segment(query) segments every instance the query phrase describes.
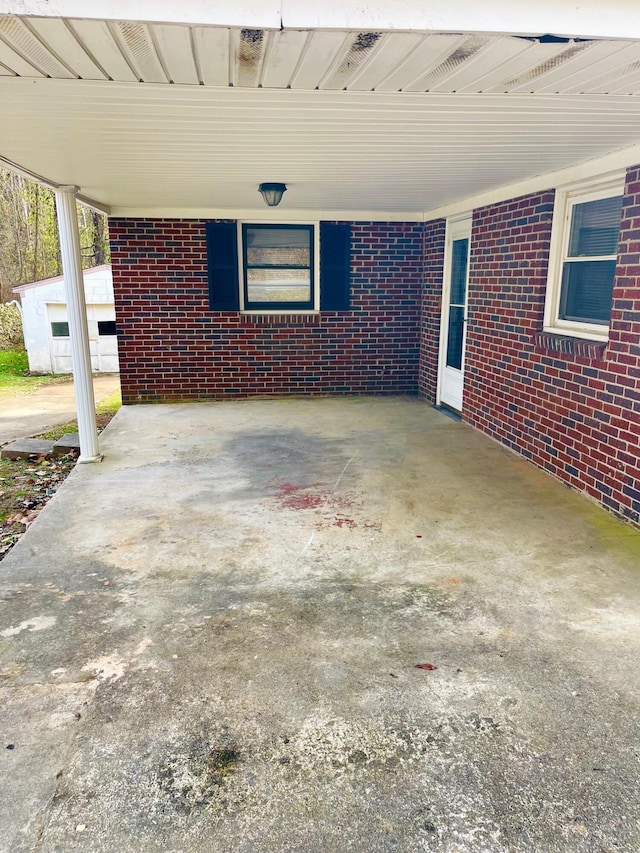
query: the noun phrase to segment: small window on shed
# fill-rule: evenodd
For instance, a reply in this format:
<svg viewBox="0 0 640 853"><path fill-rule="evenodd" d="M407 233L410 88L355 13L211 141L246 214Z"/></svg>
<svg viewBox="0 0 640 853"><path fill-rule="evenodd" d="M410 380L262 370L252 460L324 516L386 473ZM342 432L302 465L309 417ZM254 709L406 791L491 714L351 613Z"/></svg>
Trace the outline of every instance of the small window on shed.
<svg viewBox="0 0 640 853"><path fill-rule="evenodd" d="M107 321L98 321L98 332L99 336L115 336L117 333L115 320L109 320Z"/></svg>
<svg viewBox="0 0 640 853"><path fill-rule="evenodd" d="M51 331L52 337L69 337L69 327L68 322L51 322Z"/></svg>

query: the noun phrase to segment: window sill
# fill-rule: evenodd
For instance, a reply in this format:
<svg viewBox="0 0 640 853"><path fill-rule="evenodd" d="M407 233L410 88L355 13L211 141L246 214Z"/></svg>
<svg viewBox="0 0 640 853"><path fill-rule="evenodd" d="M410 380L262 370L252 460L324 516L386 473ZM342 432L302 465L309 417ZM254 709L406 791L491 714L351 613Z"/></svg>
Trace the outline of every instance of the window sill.
<svg viewBox="0 0 640 853"><path fill-rule="evenodd" d="M602 360L608 341L581 338L563 335L557 332L544 331L536 334L535 341L536 347L550 351L573 355L594 360Z"/></svg>

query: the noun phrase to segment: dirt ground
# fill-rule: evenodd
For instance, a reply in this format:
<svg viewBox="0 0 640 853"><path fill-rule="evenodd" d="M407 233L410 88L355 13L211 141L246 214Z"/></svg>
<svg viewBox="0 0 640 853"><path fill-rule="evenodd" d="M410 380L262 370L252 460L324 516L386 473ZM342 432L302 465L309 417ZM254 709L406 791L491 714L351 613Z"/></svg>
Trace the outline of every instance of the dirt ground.
<svg viewBox="0 0 640 853"><path fill-rule="evenodd" d="M0 560L2 560L25 532L76 465L77 453L72 453L62 457L51 459L35 456L26 460L0 459ZM112 419L113 413L97 415L98 428L100 432ZM72 431L75 426L73 421L68 431ZM40 437L49 437L49 433L43 433Z"/></svg>

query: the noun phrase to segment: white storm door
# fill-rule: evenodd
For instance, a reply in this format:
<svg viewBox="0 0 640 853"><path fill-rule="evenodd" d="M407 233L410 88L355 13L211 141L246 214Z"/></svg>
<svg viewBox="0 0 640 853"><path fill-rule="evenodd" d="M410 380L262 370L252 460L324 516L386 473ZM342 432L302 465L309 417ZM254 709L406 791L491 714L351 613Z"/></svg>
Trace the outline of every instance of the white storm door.
<svg viewBox="0 0 640 853"><path fill-rule="evenodd" d="M471 228L471 217L464 219L449 221L447 225L441 328L439 382L438 402L460 412L462 411L464 380L464 364L466 331L467 299Z"/></svg>

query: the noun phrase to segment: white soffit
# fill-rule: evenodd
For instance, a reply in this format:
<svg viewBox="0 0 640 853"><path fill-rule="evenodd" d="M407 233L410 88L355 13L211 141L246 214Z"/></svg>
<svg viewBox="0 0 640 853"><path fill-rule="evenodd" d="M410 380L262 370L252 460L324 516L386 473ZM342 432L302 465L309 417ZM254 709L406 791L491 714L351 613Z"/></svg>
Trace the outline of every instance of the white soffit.
<svg viewBox="0 0 640 853"><path fill-rule="evenodd" d="M256 187L263 180L284 181L290 188L277 214L322 212L356 216L421 217L419 213L640 144L640 43L628 40L561 40L480 33L240 28L84 18L0 16L0 156L54 183L78 184L83 195L118 212L146 210L156 215L208 211L210 215L259 210L264 213ZM25 10L38 6L38 0L23 0Z"/></svg>
<svg viewBox="0 0 640 853"><path fill-rule="evenodd" d="M573 40L465 33L239 28L224 28L78 18L0 16L0 75L133 82L309 90L450 92L614 94L640 94L640 42L628 40Z"/></svg>

